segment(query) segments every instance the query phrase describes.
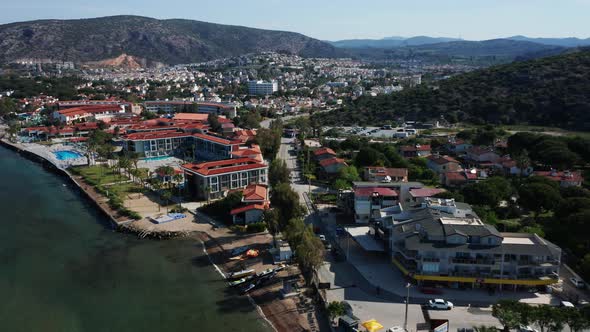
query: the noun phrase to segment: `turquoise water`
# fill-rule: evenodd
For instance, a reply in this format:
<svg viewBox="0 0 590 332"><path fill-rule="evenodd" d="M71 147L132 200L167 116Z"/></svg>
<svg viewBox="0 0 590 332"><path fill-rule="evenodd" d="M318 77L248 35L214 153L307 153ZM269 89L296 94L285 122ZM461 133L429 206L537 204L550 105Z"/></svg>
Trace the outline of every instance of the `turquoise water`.
<svg viewBox="0 0 590 332"><path fill-rule="evenodd" d="M73 151L63 150L65 151L55 151L53 152L57 159L60 160L64 160L77 159L83 157L83 155L77 152Z"/></svg>
<svg viewBox="0 0 590 332"><path fill-rule="evenodd" d="M170 158L169 156L160 156L156 157L149 157L142 159L145 161L155 161L166 160Z"/></svg>
<svg viewBox="0 0 590 332"><path fill-rule="evenodd" d="M184 331L270 331L247 298L230 293L218 274L210 264L199 243L189 239L164 241L140 240L135 236L113 232L107 219L97 214L93 206L81 199L78 193L60 177L45 171L42 167L0 147L0 209L2 213L0 226L0 331L21 332L68 332L139 331L143 332Z"/></svg>

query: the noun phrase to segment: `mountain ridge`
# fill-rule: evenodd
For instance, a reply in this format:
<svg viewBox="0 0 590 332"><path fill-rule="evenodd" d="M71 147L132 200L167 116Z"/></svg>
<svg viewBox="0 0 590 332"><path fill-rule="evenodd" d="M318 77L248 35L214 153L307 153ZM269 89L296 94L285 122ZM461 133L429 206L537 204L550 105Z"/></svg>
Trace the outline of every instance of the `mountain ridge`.
<svg viewBox="0 0 590 332"><path fill-rule="evenodd" d="M141 16L119 15L105 17L65 20L47 19L9 23L0 26L0 62L4 63L16 61L21 58L37 58L72 61L80 63L93 62L116 58L123 54L145 59L151 62L171 64L202 62L219 58L266 51L284 52L312 57L336 57L345 56L345 52L325 42L294 32L269 30L183 19L168 19L162 20Z"/></svg>

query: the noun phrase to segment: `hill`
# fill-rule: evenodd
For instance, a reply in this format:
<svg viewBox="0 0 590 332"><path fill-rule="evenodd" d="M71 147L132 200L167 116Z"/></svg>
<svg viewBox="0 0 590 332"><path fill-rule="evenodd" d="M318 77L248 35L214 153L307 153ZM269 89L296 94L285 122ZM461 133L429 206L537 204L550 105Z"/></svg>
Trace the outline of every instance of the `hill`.
<svg viewBox="0 0 590 332"><path fill-rule="evenodd" d="M525 124L560 127L577 130L590 130L590 52L590 48L556 56L492 67L456 76L440 83L436 88L432 86L423 86L403 91L397 94L374 97L362 97L353 102L351 106L333 112L316 115L320 123L333 125L346 124L381 124L393 121L399 117L425 121L442 115L451 122L466 121L478 124L488 123L499 124Z"/></svg>
<svg viewBox="0 0 590 332"><path fill-rule="evenodd" d="M381 39L355 39L335 41L329 42L334 46L342 48L365 48L369 47L374 48L387 48L409 46L413 46L431 44L461 40L454 38L437 37L419 36L407 38L401 37L388 37Z"/></svg>
<svg viewBox="0 0 590 332"><path fill-rule="evenodd" d="M514 36L506 38L508 39L520 41L527 41L546 45L550 45L566 47L571 47L590 46L590 38L582 39L573 37L563 38L531 38L524 36Z"/></svg>
<svg viewBox="0 0 590 332"><path fill-rule="evenodd" d="M525 41L519 41L504 39L493 39L495 40L475 41L453 41L430 44L424 44L413 46L406 46L387 48L360 47L356 48L347 48L346 51L354 57L358 58L374 60L405 59L413 58L411 59L427 62L435 62L446 63L459 61L460 62L468 62L487 66L495 64L506 63L519 59L528 59L537 57L539 55L552 55L562 53L566 48L550 45L546 45Z"/></svg>
<svg viewBox="0 0 590 332"><path fill-rule="evenodd" d="M327 43L292 32L274 31L178 19L161 20L136 16L113 16L100 18L69 20L46 20L22 22L0 25L0 63L12 62L21 59L48 59L60 61L93 62L117 58L123 54L150 62L155 62L168 64L193 63L219 58L266 51L278 51L312 57L335 57L342 56L344 52Z"/></svg>

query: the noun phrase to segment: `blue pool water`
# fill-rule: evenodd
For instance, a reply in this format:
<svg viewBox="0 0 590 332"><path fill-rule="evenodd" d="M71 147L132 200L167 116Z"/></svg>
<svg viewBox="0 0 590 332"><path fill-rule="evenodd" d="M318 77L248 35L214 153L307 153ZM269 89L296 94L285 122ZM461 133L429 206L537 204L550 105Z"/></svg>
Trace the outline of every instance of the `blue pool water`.
<svg viewBox="0 0 590 332"><path fill-rule="evenodd" d="M73 151L55 151L54 153L57 159L60 160L64 160L77 159L83 157L83 155L77 152Z"/></svg>
<svg viewBox="0 0 590 332"><path fill-rule="evenodd" d="M155 161L166 160L170 158L169 156L160 156L156 157L149 157L142 159L145 161Z"/></svg>

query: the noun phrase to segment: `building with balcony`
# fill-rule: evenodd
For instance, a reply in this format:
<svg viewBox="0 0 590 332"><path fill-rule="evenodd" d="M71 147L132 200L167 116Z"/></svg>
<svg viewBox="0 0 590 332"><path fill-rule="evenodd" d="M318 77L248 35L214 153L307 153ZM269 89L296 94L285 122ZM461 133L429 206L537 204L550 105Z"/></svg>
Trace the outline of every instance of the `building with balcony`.
<svg viewBox="0 0 590 332"><path fill-rule="evenodd" d="M241 190L252 184L256 184L267 185L268 165L254 159L248 158L236 158L192 164L186 164L181 166L185 174L185 186L192 197L202 200L222 198L231 190Z"/></svg>
<svg viewBox="0 0 590 332"><path fill-rule="evenodd" d="M193 141L192 133L165 130L167 131L143 132L138 132L129 134L122 137L123 147L126 151L136 153L143 158L171 156L173 155L180 154L182 150L190 149Z"/></svg>
<svg viewBox="0 0 590 332"><path fill-rule="evenodd" d="M405 209L400 206L390 212L382 211L380 222L375 224L375 233L386 234L383 238L390 252L393 262L402 272L420 283L431 283L442 284L452 287L501 287L507 285L513 288L548 285L557 282L561 257L561 248L535 234L521 233L500 233L495 227L483 223L468 204L457 202L451 199L437 199L429 198L420 207Z"/></svg>
<svg viewBox="0 0 590 332"><path fill-rule="evenodd" d="M198 133L194 134L195 156L198 160L203 160L207 161L212 160L220 160L232 158L232 151L242 143L240 141L227 139L217 136L206 134Z"/></svg>
<svg viewBox="0 0 590 332"><path fill-rule="evenodd" d="M408 168L389 168L381 167L375 166L377 167L365 167L363 174L363 178L365 181L378 182L408 182Z"/></svg>

